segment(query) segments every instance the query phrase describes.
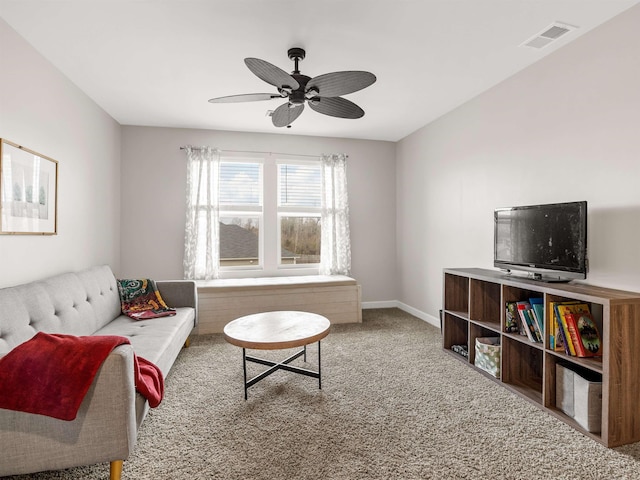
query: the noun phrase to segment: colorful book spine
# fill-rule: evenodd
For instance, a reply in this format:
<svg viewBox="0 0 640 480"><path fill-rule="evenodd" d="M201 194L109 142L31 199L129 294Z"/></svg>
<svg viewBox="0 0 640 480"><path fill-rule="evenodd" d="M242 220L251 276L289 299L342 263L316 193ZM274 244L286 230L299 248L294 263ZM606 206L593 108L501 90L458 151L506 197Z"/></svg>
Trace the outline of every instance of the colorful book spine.
<svg viewBox="0 0 640 480"><path fill-rule="evenodd" d="M577 337L574 340L574 336L577 336L577 332L574 332L572 337L567 320L566 315L573 313L589 313L589 306L584 303L576 303L574 304L561 304L557 305L558 316L562 323L565 334L565 338L567 341L572 356L578 356L577 343Z"/></svg>
<svg viewBox="0 0 640 480"><path fill-rule="evenodd" d="M525 331L526 335L530 341L534 342L535 340L534 334L527 315L525 315L524 311L526 307L522 304L518 303L517 306L518 312L520 319Z"/></svg>
<svg viewBox="0 0 640 480"><path fill-rule="evenodd" d="M578 313L568 314L575 326L580 347L578 350L582 353L578 356L587 357L602 356L601 338L598 329L598 328L592 315L589 313L583 312L585 313Z"/></svg>
<svg viewBox="0 0 640 480"><path fill-rule="evenodd" d="M561 330L560 325L558 324L556 311L555 307L558 302L549 302L550 324L550 347L555 351L565 352L565 344Z"/></svg>
<svg viewBox="0 0 640 480"><path fill-rule="evenodd" d="M544 331L544 307L542 298L530 298L529 302L532 308L532 310L537 321L541 332L541 336L544 337L543 333Z"/></svg>
<svg viewBox="0 0 640 480"><path fill-rule="evenodd" d="M540 332L536 322L532 315L531 310L530 304L526 301L517 302L517 306L519 315L522 320L524 325L526 325L526 330L527 336L531 342L541 342Z"/></svg>
<svg viewBox="0 0 640 480"><path fill-rule="evenodd" d="M570 313L564 314L564 320L566 324L570 339L575 351L575 356L580 357L584 357L585 355L581 340L580 341L577 325L574 314Z"/></svg>
<svg viewBox="0 0 640 480"><path fill-rule="evenodd" d="M563 340L565 352L568 355L575 356L575 351L572 344L570 340L569 333L566 327L566 324L561 313L559 308L562 304L558 303L554 306L555 310L556 321L558 325L559 332L560 332Z"/></svg>
<svg viewBox="0 0 640 480"><path fill-rule="evenodd" d="M518 311L516 302L506 302L507 313L516 323L518 328L517 332L523 336L527 336L526 330L527 330L526 323L524 326Z"/></svg>
<svg viewBox="0 0 640 480"><path fill-rule="evenodd" d="M534 329L534 334L538 343L542 343L544 338L543 335L543 330L541 329L534 312L533 308L530 308L525 310L526 314L530 317L532 325L533 325Z"/></svg>
<svg viewBox="0 0 640 480"><path fill-rule="evenodd" d="M505 332L510 333L518 333L525 334L523 330L519 327L518 316L517 310L515 302L506 302L505 307Z"/></svg>

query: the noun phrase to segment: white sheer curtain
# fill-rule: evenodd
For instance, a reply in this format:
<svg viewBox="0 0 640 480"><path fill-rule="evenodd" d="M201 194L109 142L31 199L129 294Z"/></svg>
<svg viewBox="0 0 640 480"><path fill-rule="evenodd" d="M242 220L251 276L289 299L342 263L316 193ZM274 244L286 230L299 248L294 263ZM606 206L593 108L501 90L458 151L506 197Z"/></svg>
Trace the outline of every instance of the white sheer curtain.
<svg viewBox="0 0 640 480"><path fill-rule="evenodd" d="M188 164L187 181L187 203L183 267L185 279L213 279L218 277L219 263L219 174L219 151L211 147L195 147L185 146Z"/></svg>
<svg viewBox="0 0 640 480"><path fill-rule="evenodd" d="M349 275L351 266L351 254L346 170L346 155L342 154L321 155L322 182L321 227L321 257L319 273L326 275Z"/></svg>

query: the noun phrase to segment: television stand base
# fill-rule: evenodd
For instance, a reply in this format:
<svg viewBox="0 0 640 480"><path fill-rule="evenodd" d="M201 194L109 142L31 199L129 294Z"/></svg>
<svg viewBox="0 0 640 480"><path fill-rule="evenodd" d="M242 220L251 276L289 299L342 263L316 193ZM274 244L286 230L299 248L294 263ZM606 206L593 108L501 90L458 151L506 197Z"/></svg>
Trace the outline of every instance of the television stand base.
<svg viewBox="0 0 640 480"><path fill-rule="evenodd" d="M572 281L571 279L558 277L546 277L541 274L534 273L529 275L529 278L538 281L545 283L568 283Z"/></svg>

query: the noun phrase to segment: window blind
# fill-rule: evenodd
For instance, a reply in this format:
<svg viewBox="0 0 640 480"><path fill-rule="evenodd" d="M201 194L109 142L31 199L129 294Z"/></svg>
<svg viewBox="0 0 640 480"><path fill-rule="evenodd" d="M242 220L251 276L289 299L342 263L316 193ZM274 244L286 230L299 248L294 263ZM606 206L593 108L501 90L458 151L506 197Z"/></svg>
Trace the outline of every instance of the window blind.
<svg viewBox="0 0 640 480"><path fill-rule="evenodd" d="M278 164L278 186L279 190L278 205L282 207L310 207L319 208L321 205L321 174L320 165L306 165Z"/></svg>

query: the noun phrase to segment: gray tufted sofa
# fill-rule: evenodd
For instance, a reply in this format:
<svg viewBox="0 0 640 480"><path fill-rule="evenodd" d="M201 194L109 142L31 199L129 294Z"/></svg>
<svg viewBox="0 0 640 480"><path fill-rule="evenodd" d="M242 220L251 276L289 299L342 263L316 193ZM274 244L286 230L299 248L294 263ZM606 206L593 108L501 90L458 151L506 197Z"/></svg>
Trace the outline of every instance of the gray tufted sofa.
<svg viewBox="0 0 640 480"><path fill-rule="evenodd" d="M0 290L0 357L39 332L81 335L120 335L128 338L132 345L122 345L114 349L102 366L83 402L75 420L65 421L45 416L0 409L0 476L61 469L110 461L110 479L120 479L123 463L135 446L138 430L149 408L148 403L134 388L133 352L157 365L165 378L183 346L188 344L188 339L197 322L197 297L195 281L157 281L158 288L167 305L178 308L175 316L136 321L121 315L119 295L115 278L109 266L98 266L74 273L66 273L39 281Z"/></svg>

